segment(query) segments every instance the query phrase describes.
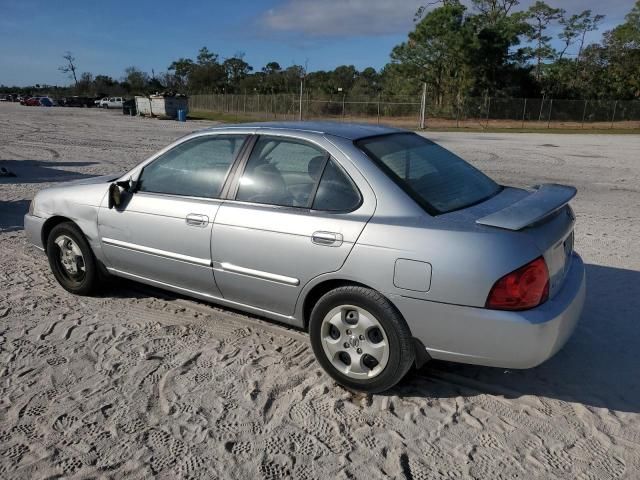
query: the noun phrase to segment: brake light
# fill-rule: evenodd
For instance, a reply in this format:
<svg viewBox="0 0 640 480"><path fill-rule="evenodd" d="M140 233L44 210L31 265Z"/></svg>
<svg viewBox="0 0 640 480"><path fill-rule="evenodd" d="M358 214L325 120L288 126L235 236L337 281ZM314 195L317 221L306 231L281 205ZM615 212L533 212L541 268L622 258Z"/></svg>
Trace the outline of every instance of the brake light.
<svg viewBox="0 0 640 480"><path fill-rule="evenodd" d="M549 275L547 265L542 255L531 262L501 278L495 283L490 292L486 304L486 308L504 310L526 310L537 306L543 303L548 299L549 291Z"/></svg>

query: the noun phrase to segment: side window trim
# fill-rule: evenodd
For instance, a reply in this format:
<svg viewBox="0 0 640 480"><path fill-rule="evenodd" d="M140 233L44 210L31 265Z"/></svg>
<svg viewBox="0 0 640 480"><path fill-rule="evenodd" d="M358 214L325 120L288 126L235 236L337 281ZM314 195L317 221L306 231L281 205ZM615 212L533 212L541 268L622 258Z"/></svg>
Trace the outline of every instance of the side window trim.
<svg viewBox="0 0 640 480"><path fill-rule="evenodd" d="M259 135L252 134L247 136L247 138L243 146L240 150L230 171L222 190L221 197L227 200L235 200L239 186L240 179L243 173L249 158L258 140Z"/></svg>
<svg viewBox="0 0 640 480"><path fill-rule="evenodd" d="M169 150L163 153L142 167L137 175L138 179L136 183L134 193L140 193L144 194L172 196L182 198L188 198L214 200L225 200L225 191L228 187L235 168L238 162L251 139L252 135L229 133L200 135L189 139L179 143ZM221 137L245 137L243 143L231 163L228 169L219 194L215 197L204 197L193 195L186 195L169 193L146 191L140 190L141 180L144 170L148 167L164 157L175 149L193 141L200 140L204 138L214 140Z"/></svg>
<svg viewBox="0 0 640 480"><path fill-rule="evenodd" d="M308 209L311 210L324 173L327 166L331 160L331 155L327 152L319 175L311 192L309 196L309 200L307 206Z"/></svg>

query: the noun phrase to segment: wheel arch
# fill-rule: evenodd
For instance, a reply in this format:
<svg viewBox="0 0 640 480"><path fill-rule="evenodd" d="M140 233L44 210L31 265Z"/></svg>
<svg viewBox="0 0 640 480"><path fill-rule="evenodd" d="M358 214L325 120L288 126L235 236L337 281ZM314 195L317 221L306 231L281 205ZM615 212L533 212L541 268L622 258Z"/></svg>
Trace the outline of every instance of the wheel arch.
<svg viewBox="0 0 640 480"><path fill-rule="evenodd" d="M47 244L47 240L51 231L55 226L66 222L70 222L75 225L82 231L76 222L69 218L64 216L57 215L50 217L45 221L41 230L41 236L42 244L46 252Z"/></svg>
<svg viewBox="0 0 640 480"><path fill-rule="evenodd" d="M304 297L302 307L302 315L303 327L305 331L308 330L308 327L312 310L316 303L323 295L336 288L347 286L356 286L368 288L373 290L377 290L363 283L346 279L335 278L324 280L315 285L308 291Z"/></svg>

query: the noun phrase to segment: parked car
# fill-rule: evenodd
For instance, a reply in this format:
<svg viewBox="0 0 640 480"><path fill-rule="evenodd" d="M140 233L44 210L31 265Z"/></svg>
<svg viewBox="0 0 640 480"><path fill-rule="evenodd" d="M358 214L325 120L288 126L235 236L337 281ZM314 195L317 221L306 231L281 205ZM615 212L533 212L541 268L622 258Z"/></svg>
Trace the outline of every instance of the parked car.
<svg viewBox="0 0 640 480"><path fill-rule="evenodd" d="M24 105L29 106L40 106L40 98L42 97L29 97L24 101Z"/></svg>
<svg viewBox="0 0 640 480"><path fill-rule="evenodd" d="M94 100L92 98L81 96L73 96L67 97L61 99L60 105L68 107L91 107L95 106Z"/></svg>
<svg viewBox="0 0 640 480"><path fill-rule="evenodd" d="M45 96L37 96L33 97L29 97L20 103L27 106L44 106L49 107L58 105L54 100L49 97Z"/></svg>
<svg viewBox="0 0 640 480"><path fill-rule="evenodd" d="M31 242L46 253L55 278L68 291L86 296L100 287L100 277L107 274L142 282L307 329L319 364L339 383L354 390L377 392L393 387L413 365L421 365L430 358L506 368L532 368L555 354L569 338L581 314L586 293L583 261L573 250L574 213L568 204L577 191L571 187L547 184L525 190L501 186L451 152L417 134L393 128L348 124L283 122L216 127L185 136L125 173L83 180L37 192L25 217L25 230Z"/></svg>
<svg viewBox="0 0 640 480"><path fill-rule="evenodd" d="M103 108L122 108L124 102L122 97L110 97L106 98L103 98L100 102L99 106Z"/></svg>

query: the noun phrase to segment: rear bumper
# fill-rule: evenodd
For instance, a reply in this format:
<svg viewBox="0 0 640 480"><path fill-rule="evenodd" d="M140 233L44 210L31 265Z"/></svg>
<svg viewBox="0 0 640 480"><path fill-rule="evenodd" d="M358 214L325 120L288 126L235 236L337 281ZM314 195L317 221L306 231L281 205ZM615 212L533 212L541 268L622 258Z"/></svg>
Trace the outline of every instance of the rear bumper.
<svg viewBox="0 0 640 480"><path fill-rule="evenodd" d="M44 246L42 242L42 228L46 220L47 219L28 214L24 215L24 228L28 241L41 251L44 251Z"/></svg>
<svg viewBox="0 0 640 480"><path fill-rule="evenodd" d="M505 368L530 368L538 365L554 355L566 342L571 335L582 312L586 291L584 264L578 254L573 253L571 265L562 288L554 297L535 309L519 312L501 311L439 303L403 297L393 296L392 300L404 316L414 336L422 341L431 357L437 359Z"/></svg>

